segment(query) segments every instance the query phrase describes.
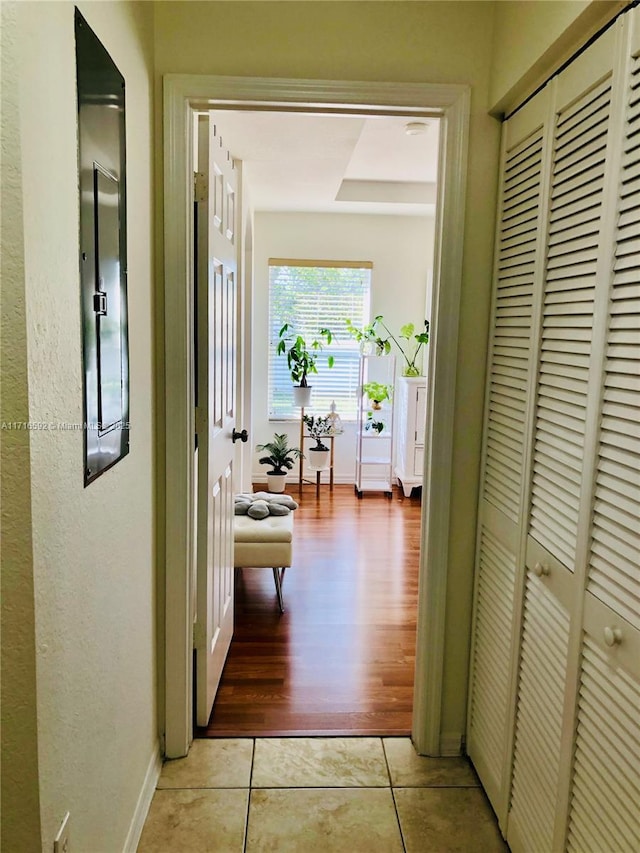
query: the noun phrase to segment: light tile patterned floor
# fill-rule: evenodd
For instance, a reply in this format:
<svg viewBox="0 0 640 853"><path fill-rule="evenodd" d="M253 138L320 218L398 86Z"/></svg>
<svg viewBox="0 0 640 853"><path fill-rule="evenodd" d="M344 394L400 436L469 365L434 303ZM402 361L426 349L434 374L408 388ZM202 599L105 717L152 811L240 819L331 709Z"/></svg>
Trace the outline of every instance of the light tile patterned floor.
<svg viewBox="0 0 640 853"><path fill-rule="evenodd" d="M195 741L187 758L165 763L138 848L138 853L272 853L396 853L476 853L502 853L507 850L492 811L470 764L463 758L434 759L417 756L408 738L337 737L333 738L294 738L216 739Z"/></svg>

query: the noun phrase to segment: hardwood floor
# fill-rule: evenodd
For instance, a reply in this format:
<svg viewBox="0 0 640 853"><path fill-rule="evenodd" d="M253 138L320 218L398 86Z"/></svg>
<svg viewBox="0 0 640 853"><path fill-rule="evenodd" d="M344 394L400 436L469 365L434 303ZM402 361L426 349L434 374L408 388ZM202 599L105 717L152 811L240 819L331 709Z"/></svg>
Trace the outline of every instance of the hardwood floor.
<svg viewBox="0 0 640 853"><path fill-rule="evenodd" d="M236 571L235 632L208 727L195 730L198 737L322 734L407 735L411 729L421 512L419 496L407 499L395 488L391 501L381 493L368 493L358 500L352 486L323 487L317 500L314 486L306 486L295 516L294 565L286 571L283 588L285 613L279 614L272 573L269 569L245 569ZM298 500L297 485L288 491Z"/></svg>

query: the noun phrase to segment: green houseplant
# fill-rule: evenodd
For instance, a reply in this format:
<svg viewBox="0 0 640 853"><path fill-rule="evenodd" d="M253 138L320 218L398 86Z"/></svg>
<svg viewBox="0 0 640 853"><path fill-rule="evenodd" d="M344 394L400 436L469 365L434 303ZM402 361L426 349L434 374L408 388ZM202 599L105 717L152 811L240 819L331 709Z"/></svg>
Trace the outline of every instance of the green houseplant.
<svg viewBox="0 0 640 853"><path fill-rule="evenodd" d="M270 466L271 470L267 471L268 491L273 492L283 492L287 472L293 468L294 461L302 456L302 451L298 448L288 446L288 437L286 433L280 434L275 433L272 441L263 444L257 445L256 449L260 452L266 451L268 455L262 456L258 463Z"/></svg>
<svg viewBox="0 0 640 853"><path fill-rule="evenodd" d="M332 421L328 416L314 416L304 415L303 419L309 435L316 441L316 445L309 449L309 458L311 467L316 470L321 470L327 467L329 459L330 447L323 443L322 438L331 435Z"/></svg>
<svg viewBox="0 0 640 853"><path fill-rule="evenodd" d="M373 409L379 410L382 406L383 400L391 400L392 390L391 386L373 381L363 384L362 391L371 402Z"/></svg>
<svg viewBox="0 0 640 853"><path fill-rule="evenodd" d="M394 337L393 339L400 350L404 358L406 363L403 369L403 375L413 377L420 376L420 370L416 363L422 347L429 342L429 321L425 319L424 324L424 329L420 332L416 333L414 324L410 323L402 326L398 336L412 344L413 353L406 351Z"/></svg>
<svg viewBox="0 0 640 853"><path fill-rule="evenodd" d="M404 324L396 337L385 323L382 315L377 315L370 324L360 329L354 326L350 320L346 321L348 331L353 335L359 343L364 353L367 346L371 349L369 354L382 355L389 354L391 350L391 342L395 343L403 358L405 363L402 370L404 376L420 376L420 369L417 364L418 357L424 345L429 342L429 321L425 319L423 330L417 333L413 323ZM403 344L397 339L399 338L407 342Z"/></svg>
<svg viewBox="0 0 640 853"><path fill-rule="evenodd" d="M294 401L296 405L304 407L310 402L310 388L308 381L309 374L318 373L316 363L320 352L326 344L331 344L332 334L330 330L326 328L320 329L317 337L308 344L300 334L296 334L289 323L285 323L279 331L277 349L277 355L286 354L288 367L294 386ZM333 367L334 357L330 354L327 359L328 367ZM303 392L296 389L309 389Z"/></svg>
<svg viewBox="0 0 640 853"><path fill-rule="evenodd" d="M367 419L364 426L365 430L375 432L378 436L384 431L385 427L384 421L376 419L373 411L367 411Z"/></svg>
<svg viewBox="0 0 640 853"><path fill-rule="evenodd" d="M383 321L382 315L377 315L371 323L361 328L354 326L350 318L346 320L347 330L356 340L360 345L360 349L363 354L385 355L390 353L391 348L391 344L388 338L384 338L379 334L377 326Z"/></svg>

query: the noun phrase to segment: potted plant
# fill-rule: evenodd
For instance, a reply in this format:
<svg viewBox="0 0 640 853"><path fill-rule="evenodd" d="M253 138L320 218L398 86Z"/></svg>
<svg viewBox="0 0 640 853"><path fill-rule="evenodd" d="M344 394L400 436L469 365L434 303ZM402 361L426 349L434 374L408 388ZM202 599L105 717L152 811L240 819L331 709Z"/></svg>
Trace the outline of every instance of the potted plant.
<svg viewBox="0 0 640 853"><path fill-rule="evenodd" d="M403 325L400 330L399 336L409 342L413 342L413 354L410 356L395 338L394 339L404 358L406 363L403 369L403 375L410 377L421 376L420 369L416 363L422 347L429 342L429 321L425 319L423 331L415 334L415 327L413 323Z"/></svg>
<svg viewBox="0 0 640 853"><path fill-rule="evenodd" d="M372 381L362 385L362 391L370 401L373 409L378 410L382 409L382 404L384 400L391 400L392 388L388 385Z"/></svg>
<svg viewBox="0 0 640 853"><path fill-rule="evenodd" d="M304 415L303 421L307 427L308 434L316 441L316 445L309 449L309 458L310 466L315 470L321 470L327 467L329 460L330 448L322 442L322 438L331 435L332 422L329 417L314 416Z"/></svg>
<svg viewBox="0 0 640 853"><path fill-rule="evenodd" d="M323 338L328 346L332 340L332 332L326 328L320 329L318 337L308 344L300 334L295 334L289 324L285 323L279 331L279 340L277 346L277 354L281 355L286 353L288 366L294 386L294 402L296 406L303 407L309 404L311 391L307 378L309 374L318 373L316 363L319 353L324 347ZM328 355L327 362L329 367L333 367L335 357Z"/></svg>
<svg viewBox="0 0 640 853"><path fill-rule="evenodd" d="M371 323L361 328L355 327L350 319L346 319L347 331L360 343L360 350L362 354L367 354L384 355L389 354L391 348L391 344L388 338L383 338L378 332L377 327L382 321L382 315L377 315Z"/></svg>
<svg viewBox="0 0 640 853"><path fill-rule="evenodd" d="M298 448L292 448L288 446L288 435L275 433L272 441L256 447L257 451L262 452L266 451L268 455L261 457L258 463L270 466L271 470L267 471L267 479L268 491L278 493L283 492L287 472L293 468L294 460L301 457L303 452Z"/></svg>
<svg viewBox="0 0 640 853"><path fill-rule="evenodd" d="M354 327L350 320L346 321L348 330L360 343L361 351L366 354L386 355L391 351L391 342L395 343L405 362L402 372L404 376L420 376L420 369L417 365L417 360L423 346L429 342L429 321L425 319L423 331L416 333L414 323L409 323L402 326L397 337L391 332L385 323L382 315L377 315L371 324L360 329ZM407 344L401 344L398 338L404 339ZM407 349L408 343L412 343L412 349ZM380 329L384 330L386 337L381 334ZM371 348L369 352L365 350L367 346Z"/></svg>
<svg viewBox="0 0 640 853"><path fill-rule="evenodd" d="M385 423L381 420L377 420L374 416L373 411L367 411L367 420L365 423L365 430L375 432L378 436L384 431L385 427Z"/></svg>

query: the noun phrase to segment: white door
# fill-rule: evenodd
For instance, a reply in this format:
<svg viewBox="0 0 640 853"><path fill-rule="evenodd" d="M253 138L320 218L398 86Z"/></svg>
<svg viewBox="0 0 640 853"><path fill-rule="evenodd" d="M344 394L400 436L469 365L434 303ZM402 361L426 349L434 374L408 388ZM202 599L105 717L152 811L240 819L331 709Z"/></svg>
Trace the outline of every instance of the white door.
<svg viewBox="0 0 640 853"><path fill-rule="evenodd" d="M233 633L233 469L234 447L232 438L235 427L236 285L235 219L236 195L233 162L224 149L208 116L198 116L196 120L197 162L195 201L195 368L197 445L195 454L197 551L194 644L196 652L196 721L202 726L207 724Z"/></svg>

